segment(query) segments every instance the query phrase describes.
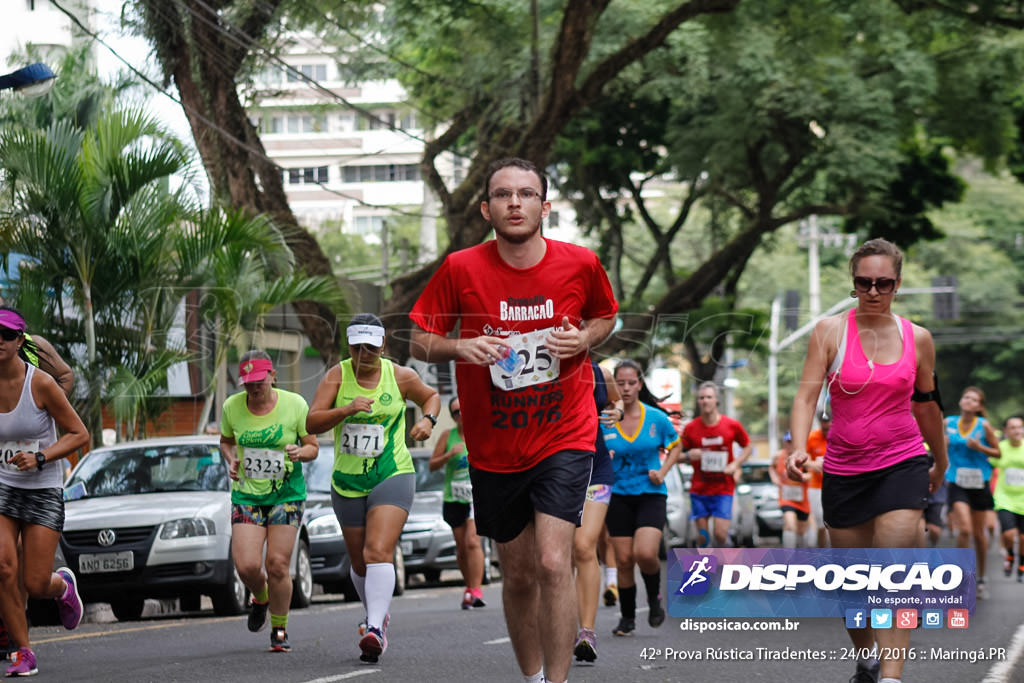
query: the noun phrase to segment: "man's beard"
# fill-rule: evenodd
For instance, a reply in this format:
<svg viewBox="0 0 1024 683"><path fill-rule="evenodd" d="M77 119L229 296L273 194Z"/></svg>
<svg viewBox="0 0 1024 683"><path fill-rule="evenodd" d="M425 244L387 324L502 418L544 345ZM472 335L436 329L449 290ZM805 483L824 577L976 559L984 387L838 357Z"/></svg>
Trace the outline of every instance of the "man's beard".
<svg viewBox="0 0 1024 683"><path fill-rule="evenodd" d="M535 226L533 230L526 232L517 231L507 232L496 226L493 226L496 233L507 242L513 244L522 244L534 237L541 229L541 224L539 221Z"/></svg>

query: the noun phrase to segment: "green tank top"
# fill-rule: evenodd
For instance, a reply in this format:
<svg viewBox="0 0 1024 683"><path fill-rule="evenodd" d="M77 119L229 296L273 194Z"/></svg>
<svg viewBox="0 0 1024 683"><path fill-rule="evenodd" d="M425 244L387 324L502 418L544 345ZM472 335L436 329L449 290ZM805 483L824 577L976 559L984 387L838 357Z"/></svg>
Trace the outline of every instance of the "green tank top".
<svg viewBox="0 0 1024 683"><path fill-rule="evenodd" d="M471 489L469 485L470 479L468 457L468 452L464 450L462 454L451 458L446 462L443 496L443 502L460 502L467 503L472 502L470 493ZM457 444L465 442L459 434L457 429L453 428L449 432L445 449L450 450ZM456 482L456 489L453 493L452 482Z"/></svg>
<svg viewBox="0 0 1024 683"><path fill-rule="evenodd" d="M1000 442L999 446L1002 456L995 460L999 469L999 474L995 488L994 495L996 509L1004 509L1019 515L1024 515L1024 443L1014 448L1008 439Z"/></svg>
<svg viewBox="0 0 1024 683"><path fill-rule="evenodd" d="M395 378L393 362L381 358L381 370L379 382L374 389L366 389L358 384L350 358L340 363L342 381L333 407L341 407L351 403L358 395L372 399L372 413L360 412L345 419L334 428L335 458L332 484L335 491L345 497L364 497L377 485L386 479L395 475L415 472L411 455L405 443L405 403Z"/></svg>

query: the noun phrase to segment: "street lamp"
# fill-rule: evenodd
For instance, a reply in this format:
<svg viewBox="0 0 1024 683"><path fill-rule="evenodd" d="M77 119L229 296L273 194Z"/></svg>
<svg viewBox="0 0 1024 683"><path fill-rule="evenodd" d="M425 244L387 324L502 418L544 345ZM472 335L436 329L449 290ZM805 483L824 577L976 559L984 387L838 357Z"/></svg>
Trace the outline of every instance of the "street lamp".
<svg viewBox="0 0 1024 683"><path fill-rule="evenodd" d="M0 77L0 90L11 88L27 96L33 97L44 95L52 88L56 75L47 65L37 62Z"/></svg>

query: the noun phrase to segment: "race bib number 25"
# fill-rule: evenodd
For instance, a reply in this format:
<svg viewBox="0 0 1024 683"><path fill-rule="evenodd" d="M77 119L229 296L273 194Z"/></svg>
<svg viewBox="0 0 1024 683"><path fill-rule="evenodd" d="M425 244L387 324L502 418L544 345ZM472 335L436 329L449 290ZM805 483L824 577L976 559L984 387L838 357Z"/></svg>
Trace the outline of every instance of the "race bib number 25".
<svg viewBox="0 0 1024 683"><path fill-rule="evenodd" d="M509 391L553 381L558 378L560 369L559 359L550 354L544 343L553 328L549 328L511 336L503 342L509 350L505 357L490 366L492 384L501 390Z"/></svg>

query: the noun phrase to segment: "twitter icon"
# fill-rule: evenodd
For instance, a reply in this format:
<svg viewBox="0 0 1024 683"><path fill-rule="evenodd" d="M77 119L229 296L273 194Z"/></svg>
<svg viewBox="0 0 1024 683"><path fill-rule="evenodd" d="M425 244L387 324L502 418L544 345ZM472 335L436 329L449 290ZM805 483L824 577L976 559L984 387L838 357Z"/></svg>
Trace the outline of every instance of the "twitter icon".
<svg viewBox="0 0 1024 683"><path fill-rule="evenodd" d="M889 609L871 609L871 626L874 628L878 628L885 629L892 628L892 611Z"/></svg>

